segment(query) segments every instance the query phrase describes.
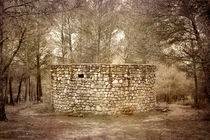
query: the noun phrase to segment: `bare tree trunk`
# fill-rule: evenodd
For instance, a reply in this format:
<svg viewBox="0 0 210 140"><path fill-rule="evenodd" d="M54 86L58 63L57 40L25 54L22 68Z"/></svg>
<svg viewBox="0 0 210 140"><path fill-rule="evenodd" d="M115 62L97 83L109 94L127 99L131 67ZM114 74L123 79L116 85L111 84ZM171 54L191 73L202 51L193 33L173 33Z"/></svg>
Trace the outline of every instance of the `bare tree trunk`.
<svg viewBox="0 0 210 140"><path fill-rule="evenodd" d="M62 60L64 65L65 61L65 56L66 52L65 48L65 44L64 40L65 42L64 35L64 26L62 22L61 33L61 40L62 54Z"/></svg>
<svg viewBox="0 0 210 140"><path fill-rule="evenodd" d="M40 62L40 58L38 54L37 56L37 101L41 101L42 91L41 78Z"/></svg>
<svg viewBox="0 0 210 140"><path fill-rule="evenodd" d="M96 59L96 63L100 63L101 59L100 61L100 54L101 40L101 21L102 7L102 0L99 0L98 3L98 13L99 11L98 20L98 26L97 33L98 31L97 45L97 50Z"/></svg>
<svg viewBox="0 0 210 140"><path fill-rule="evenodd" d="M28 84L29 88L28 86L29 94L29 101L33 101L31 91L31 86L30 79L30 75L28 80Z"/></svg>
<svg viewBox="0 0 210 140"><path fill-rule="evenodd" d="M28 89L28 79L26 79L25 82L25 103L27 101Z"/></svg>
<svg viewBox="0 0 210 140"><path fill-rule="evenodd" d="M193 60L193 69L194 83L195 88L194 99L194 103L195 107L197 107L198 109L199 105L199 99L198 86L197 72L197 70L195 60Z"/></svg>
<svg viewBox="0 0 210 140"><path fill-rule="evenodd" d="M70 17L68 17L68 29L69 27L68 31L69 29L68 35L69 33L69 44L70 58L70 62L73 63L73 57L72 44L72 37L71 28L70 21Z"/></svg>
<svg viewBox="0 0 210 140"><path fill-rule="evenodd" d="M210 71L209 73L210 69L209 68L210 66L208 66L208 63L206 67L203 65L202 65L204 76L204 85L205 83L204 87L204 91L208 100L209 104L210 102L210 85L209 87L210 83Z"/></svg>
<svg viewBox="0 0 210 140"><path fill-rule="evenodd" d="M108 58L107 62L110 63L111 63L111 45L112 33L113 32L109 31L108 42L106 53L108 54Z"/></svg>
<svg viewBox="0 0 210 140"><path fill-rule="evenodd" d="M16 102L17 104L20 100L21 89L22 85L23 77L21 77L21 79L19 83L18 92L16 100Z"/></svg>
<svg viewBox="0 0 210 140"><path fill-rule="evenodd" d="M69 44L70 54L70 58L71 64L73 62L73 58L72 47L72 42L71 44L72 40L72 37L70 36L72 36L70 32L69 37Z"/></svg>
<svg viewBox="0 0 210 140"><path fill-rule="evenodd" d="M10 104L13 105L14 105L13 97L12 86L12 82L13 80L11 76L9 79L9 88L10 100Z"/></svg>
<svg viewBox="0 0 210 140"><path fill-rule="evenodd" d="M32 87L31 91L32 99L33 101L37 100L36 93L36 91L32 85L31 89Z"/></svg>
<svg viewBox="0 0 210 140"><path fill-rule="evenodd" d="M8 92L9 78L9 74L7 74L7 79L6 77L5 85L4 96L5 104L8 104Z"/></svg>
<svg viewBox="0 0 210 140"><path fill-rule="evenodd" d="M4 40L3 31L3 23L4 25L3 18L4 4L3 0L0 0L0 121L6 121L7 119L5 111L5 104L3 96L3 84L4 80L3 79L3 44Z"/></svg>
<svg viewBox="0 0 210 140"><path fill-rule="evenodd" d="M206 59L205 55L207 51L208 53L208 50L204 49L203 44L202 44L199 31L197 27L195 18L192 18L191 20L194 33L194 34L196 38L196 40L198 44L199 49L201 54L201 58L203 71L205 78L205 86L204 84L206 94L208 98L208 99L210 103L210 98L209 91L210 93L209 84L210 84L209 82L209 78L208 71L206 74L206 70L204 65L203 62L204 60L204 63L207 63L207 70L208 68L208 61L209 63L208 57L206 60L205 57ZM197 79L195 75L197 74L194 74L194 78L196 83L196 79ZM196 91L197 93L199 92L197 91ZM196 89L196 84L195 87Z"/></svg>
<svg viewBox="0 0 210 140"><path fill-rule="evenodd" d="M0 121L6 121L7 119L5 111L5 105L3 97L3 84L2 80L4 79L0 79Z"/></svg>
<svg viewBox="0 0 210 140"><path fill-rule="evenodd" d="M98 44L97 44L97 55L96 55L96 63L100 63L100 44L101 44L101 28L100 25L98 26ZM99 23L100 24L100 23Z"/></svg>

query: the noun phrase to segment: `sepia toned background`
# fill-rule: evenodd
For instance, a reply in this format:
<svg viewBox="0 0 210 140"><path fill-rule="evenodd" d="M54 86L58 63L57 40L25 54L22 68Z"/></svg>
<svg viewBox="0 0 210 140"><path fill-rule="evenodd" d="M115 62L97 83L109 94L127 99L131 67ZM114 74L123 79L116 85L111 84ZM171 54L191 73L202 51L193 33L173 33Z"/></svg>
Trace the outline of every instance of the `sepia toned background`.
<svg viewBox="0 0 210 140"><path fill-rule="evenodd" d="M0 139L20 139L53 139L53 135L57 139L119 139L186 139L191 136L194 139L209 139L209 121L210 83L210 2L206 0L85 0L0 0L0 122ZM63 113L58 114L54 111L52 99L51 65L78 65L82 63L93 64L124 65L130 64L135 65L156 65L155 76L154 95L156 100L155 107L152 111L146 113L123 117L117 118L109 116L93 116L85 118L77 118L73 119L71 115ZM40 123L47 122L42 132L38 130L41 128ZM130 126L126 127L127 121L130 122ZM87 129L91 129L94 132L89 133ZM71 124L65 126L65 121ZM90 124L85 122L90 119ZM30 130L26 132L25 127ZM58 128L67 132L57 130ZM86 117L80 114L78 116ZM52 130L51 134L48 129Z"/></svg>

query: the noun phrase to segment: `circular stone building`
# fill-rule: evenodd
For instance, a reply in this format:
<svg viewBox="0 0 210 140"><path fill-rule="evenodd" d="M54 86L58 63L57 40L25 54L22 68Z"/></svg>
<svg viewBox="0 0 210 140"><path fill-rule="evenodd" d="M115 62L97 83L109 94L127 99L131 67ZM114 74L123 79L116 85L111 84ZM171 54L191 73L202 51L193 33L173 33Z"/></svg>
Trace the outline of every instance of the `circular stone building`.
<svg viewBox="0 0 210 140"><path fill-rule="evenodd" d="M69 65L55 65L51 66L52 90L52 100L55 111L63 112L76 113L85 113L108 114L128 114L146 111L150 110L154 108L156 102L154 89L155 79L155 71L156 67L152 65L137 65L127 64L123 65L107 64L73 64Z"/></svg>

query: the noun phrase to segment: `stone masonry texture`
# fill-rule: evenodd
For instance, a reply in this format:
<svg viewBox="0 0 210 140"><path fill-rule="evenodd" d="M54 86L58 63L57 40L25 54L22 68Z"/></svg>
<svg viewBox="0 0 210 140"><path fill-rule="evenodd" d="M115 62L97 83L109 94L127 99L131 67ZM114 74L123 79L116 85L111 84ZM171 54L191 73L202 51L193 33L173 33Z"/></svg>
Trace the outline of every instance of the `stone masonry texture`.
<svg viewBox="0 0 210 140"><path fill-rule="evenodd" d="M110 114L108 115L123 114L129 114L141 112L148 111L154 108L156 101L154 88L155 80L155 73L156 67L152 65L139 65L127 64L123 65L107 64L72 64L70 65L55 65L51 66L52 92L52 99L54 110L58 112L79 113Z"/></svg>

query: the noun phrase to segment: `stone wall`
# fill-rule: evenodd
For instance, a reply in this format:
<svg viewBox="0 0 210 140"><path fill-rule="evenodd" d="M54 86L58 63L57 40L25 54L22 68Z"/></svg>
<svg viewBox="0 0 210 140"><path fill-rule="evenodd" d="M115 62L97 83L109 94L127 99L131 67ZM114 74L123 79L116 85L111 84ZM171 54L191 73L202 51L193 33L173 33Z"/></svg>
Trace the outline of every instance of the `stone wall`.
<svg viewBox="0 0 210 140"><path fill-rule="evenodd" d="M85 113L108 114L128 114L150 110L154 108L156 102L154 89L155 77L155 71L156 67L152 65L125 65L103 64L74 64L70 65L55 65L51 66L52 90L53 88L52 94L53 106L56 111L74 113Z"/></svg>

